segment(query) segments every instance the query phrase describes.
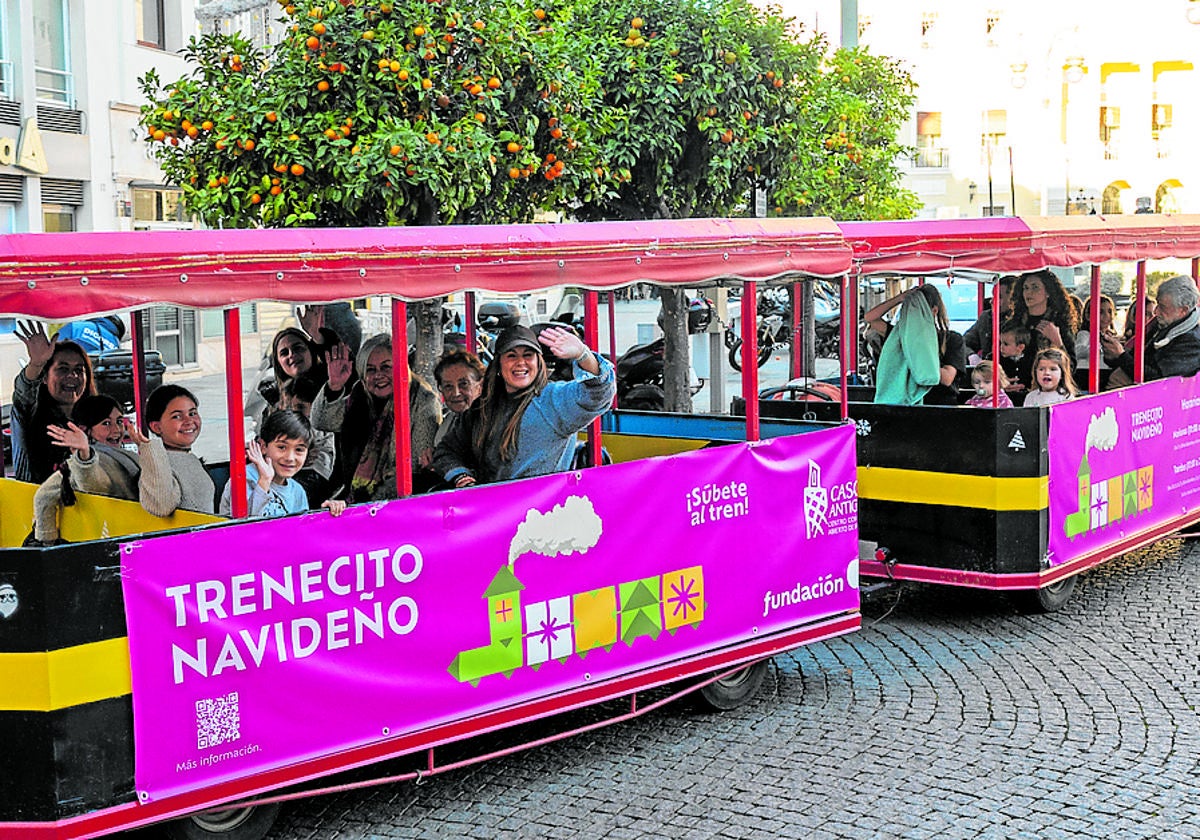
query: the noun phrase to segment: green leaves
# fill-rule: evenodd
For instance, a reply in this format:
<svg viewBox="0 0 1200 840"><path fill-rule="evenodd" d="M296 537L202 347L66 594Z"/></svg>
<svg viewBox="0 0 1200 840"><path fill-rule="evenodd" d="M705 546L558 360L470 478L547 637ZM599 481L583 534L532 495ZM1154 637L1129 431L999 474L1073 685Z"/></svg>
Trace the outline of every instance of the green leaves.
<svg viewBox="0 0 1200 840"><path fill-rule="evenodd" d="M152 70L139 81L147 101L140 116L153 152L168 178L182 187L188 207L212 226L385 224L520 221L541 210L558 210L582 218L721 215L739 211L755 187L767 187L784 213L909 213L915 200L895 188L896 130L912 102L911 85L893 63L864 53L831 53L820 38L804 38L790 21L741 0L590 0L544 6L534 1L358 0L348 3L293 0L284 10L285 39L266 52L256 51L238 34L194 38L185 51L195 66L190 75L165 85Z"/></svg>

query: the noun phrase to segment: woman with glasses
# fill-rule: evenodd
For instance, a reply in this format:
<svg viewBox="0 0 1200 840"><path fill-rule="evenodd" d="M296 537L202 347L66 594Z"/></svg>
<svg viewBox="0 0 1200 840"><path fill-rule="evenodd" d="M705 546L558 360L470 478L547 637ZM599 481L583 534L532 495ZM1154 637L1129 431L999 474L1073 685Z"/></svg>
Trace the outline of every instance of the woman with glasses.
<svg viewBox="0 0 1200 840"><path fill-rule="evenodd" d="M444 437L450 427L478 398L482 392L485 367L481 360L474 354L463 350L452 350L444 355L436 365L433 372L437 387L447 412L435 435L435 445Z"/></svg>
<svg viewBox="0 0 1200 840"><path fill-rule="evenodd" d="M313 402L311 420L314 428L337 433L340 440L343 488L339 496L352 503L397 498L395 457L396 447L393 432L393 350L390 334L380 334L365 340L354 361L346 344L333 345L328 354L328 380ZM433 476L421 466L429 461L441 415L438 400L432 388L414 372L409 378L410 428L414 490L424 490L433 484ZM358 381L350 381L357 371Z"/></svg>

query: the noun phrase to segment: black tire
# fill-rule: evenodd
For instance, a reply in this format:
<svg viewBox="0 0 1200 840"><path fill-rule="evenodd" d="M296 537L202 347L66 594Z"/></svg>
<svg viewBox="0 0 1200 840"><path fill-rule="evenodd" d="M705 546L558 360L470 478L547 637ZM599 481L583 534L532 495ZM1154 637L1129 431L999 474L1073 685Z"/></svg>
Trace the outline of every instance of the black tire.
<svg viewBox="0 0 1200 840"><path fill-rule="evenodd" d="M1053 584L1034 590L1028 590L1017 593L1018 605L1023 612L1034 614L1043 614L1057 611L1068 601L1074 590L1076 583L1075 575L1058 580Z"/></svg>
<svg viewBox="0 0 1200 840"><path fill-rule="evenodd" d="M760 688L767 672L769 660L762 660L744 667L725 678L705 685L696 692L696 699L701 708L708 710L725 711L734 709L750 701Z"/></svg>
<svg viewBox="0 0 1200 840"><path fill-rule="evenodd" d="M273 826L280 812L280 802L263 805L210 810L164 824L164 833L171 840L261 840Z"/></svg>
<svg viewBox="0 0 1200 840"><path fill-rule="evenodd" d="M738 372L742 371L742 343L740 340L735 346L729 349L728 358L731 367ZM768 344L760 343L758 350L758 357L757 366L762 367L770 358L773 351L773 344Z"/></svg>

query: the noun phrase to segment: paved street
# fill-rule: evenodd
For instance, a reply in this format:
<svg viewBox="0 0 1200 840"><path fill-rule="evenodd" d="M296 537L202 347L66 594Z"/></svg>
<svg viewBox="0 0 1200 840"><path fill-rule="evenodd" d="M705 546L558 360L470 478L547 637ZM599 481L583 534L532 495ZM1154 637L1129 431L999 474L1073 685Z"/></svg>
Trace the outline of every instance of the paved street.
<svg viewBox="0 0 1200 840"><path fill-rule="evenodd" d="M271 838L495 838L499 837L696 838L1191 838L1200 837L1200 675L1196 637L1200 622L1200 543L1174 539L1085 575L1063 612L1047 616L1023 616L1005 599L986 593L918 587L880 593L865 608L862 632L781 657L755 702L731 713L701 714L674 705L624 724L428 780L312 799L288 806Z"/></svg>

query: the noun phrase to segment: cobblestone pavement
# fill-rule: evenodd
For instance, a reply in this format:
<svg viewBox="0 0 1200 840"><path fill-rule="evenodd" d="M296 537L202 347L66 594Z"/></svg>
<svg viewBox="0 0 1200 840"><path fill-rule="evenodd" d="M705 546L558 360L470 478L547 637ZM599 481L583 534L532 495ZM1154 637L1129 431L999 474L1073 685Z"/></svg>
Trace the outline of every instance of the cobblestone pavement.
<svg viewBox="0 0 1200 840"><path fill-rule="evenodd" d="M313 798L287 806L271 838L499 838L503 837L692 838L1200 838L1200 605L1200 543L1173 539L1085 574L1064 610L1052 615L1023 615L1005 598L989 593L921 587L888 590L866 604L861 632L781 656L755 701L733 712L706 715L672 704L642 718L505 758L412 783Z"/></svg>

